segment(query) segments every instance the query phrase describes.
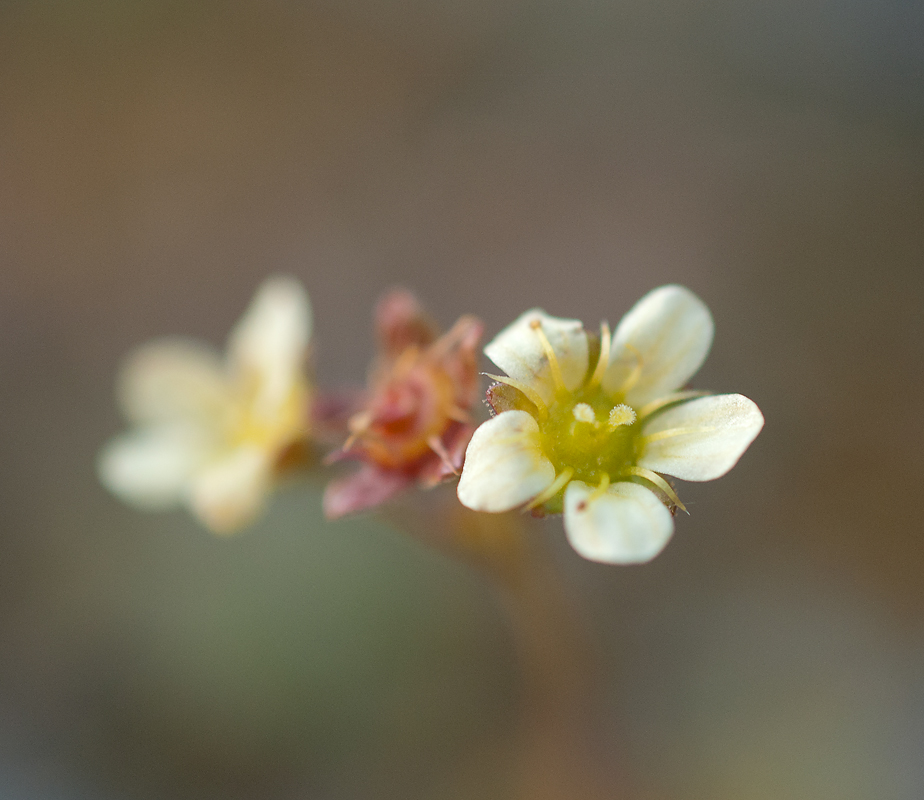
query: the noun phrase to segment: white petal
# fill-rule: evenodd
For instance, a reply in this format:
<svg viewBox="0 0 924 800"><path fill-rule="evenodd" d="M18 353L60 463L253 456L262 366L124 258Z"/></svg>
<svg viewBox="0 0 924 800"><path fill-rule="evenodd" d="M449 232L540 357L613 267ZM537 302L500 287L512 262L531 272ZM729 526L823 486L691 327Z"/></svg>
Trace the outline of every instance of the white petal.
<svg viewBox="0 0 924 800"><path fill-rule="evenodd" d="M312 317L308 295L298 281L290 277L277 276L268 280L261 286L247 311L231 333L229 341L229 361L233 373L257 390L253 411L259 417L270 419L279 407L289 399L293 385L300 381L311 333Z"/></svg>
<svg viewBox="0 0 924 800"><path fill-rule="evenodd" d="M580 321L551 317L541 310L534 309L523 314L513 323L502 331L484 349L485 354L511 377L518 381L528 384L538 392L546 403L550 402L554 394L554 384L548 358L533 323L539 322L555 354L565 386L570 390L577 388L584 379L588 365L588 347L587 336Z"/></svg>
<svg viewBox="0 0 924 800"><path fill-rule="evenodd" d="M654 440L646 443L638 464L643 467L689 481L706 481L720 477L732 468L761 430L765 420L755 403L742 395L732 394L705 397L689 401L655 415L642 427L643 436L655 436ZM657 438L661 434L673 434Z"/></svg>
<svg viewBox="0 0 924 800"><path fill-rule="evenodd" d="M594 488L580 481L572 481L567 487L564 498L564 525L569 541L579 554L591 560L619 564L642 563L650 560L660 553L672 536L674 526L671 513L652 491L635 483L621 482L610 485L604 493L593 497Z"/></svg>
<svg viewBox="0 0 924 800"><path fill-rule="evenodd" d="M461 503L474 510L494 512L506 511L526 503L550 485L555 477L554 467L541 450L538 425L531 415L524 411L513 410L504 412L482 424L475 432L468 446L462 473L458 486L458 496Z"/></svg>
<svg viewBox="0 0 924 800"><path fill-rule="evenodd" d="M642 406L683 386L703 363L712 343L714 326L708 307L688 289L675 285L667 285L654 290L641 299L622 320L614 333L609 366L603 379L603 388L610 393L621 393L637 365L641 363L641 376L626 393L625 400L630 406Z"/></svg>
<svg viewBox="0 0 924 800"><path fill-rule="evenodd" d="M120 404L127 419L136 423L165 421L214 420L226 405L229 391L220 358L212 349L195 341L178 338L166 338L143 346L130 355L119 376L117 390Z"/></svg>
<svg viewBox="0 0 924 800"><path fill-rule="evenodd" d="M194 513L215 533L230 533L251 521L261 509L270 487L272 473L270 454L264 449L248 446L242 446L232 451L225 457L211 464L197 475L192 483L190 501Z"/></svg>
<svg viewBox="0 0 924 800"><path fill-rule="evenodd" d="M100 452L97 464L99 478L105 487L125 502L143 509L161 510L177 506L182 499L191 477L207 456L211 442L203 439L198 429L176 425L160 425L140 429L112 440Z"/></svg>

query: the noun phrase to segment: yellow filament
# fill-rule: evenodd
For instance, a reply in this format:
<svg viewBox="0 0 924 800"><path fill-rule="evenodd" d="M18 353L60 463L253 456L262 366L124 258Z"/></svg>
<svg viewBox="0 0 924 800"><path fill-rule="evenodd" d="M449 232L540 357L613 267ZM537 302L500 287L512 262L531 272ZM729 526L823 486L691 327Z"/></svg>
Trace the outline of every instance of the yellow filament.
<svg viewBox="0 0 924 800"><path fill-rule="evenodd" d="M600 482L588 498L586 502L590 502L598 498L604 494L609 487L611 479L608 473L603 473Z"/></svg>
<svg viewBox="0 0 924 800"><path fill-rule="evenodd" d="M668 429L640 437L643 444L648 444L665 439L683 435L698 433L705 433L715 431L716 427L681 427L677 428Z"/></svg>
<svg viewBox="0 0 924 800"><path fill-rule="evenodd" d="M587 384L587 388L594 388L601 382L609 363L611 344L611 334L608 322L601 322L601 338L600 336L601 347L598 361L592 375Z"/></svg>
<svg viewBox="0 0 924 800"><path fill-rule="evenodd" d="M673 403L710 395L709 391L689 390L674 393L649 403L644 406L637 412L640 419L647 417L664 407Z"/></svg>
<svg viewBox="0 0 924 800"><path fill-rule="evenodd" d="M570 481L574 473L574 469L570 467L566 467L556 478L553 483L527 504L526 508L531 509L539 506L551 499Z"/></svg>
<svg viewBox="0 0 924 800"><path fill-rule="evenodd" d="M672 488L661 476L650 470L636 466L629 466L624 469L624 473L640 477L652 483L660 489L671 501L676 506L685 512L689 513Z"/></svg>
<svg viewBox="0 0 924 800"><path fill-rule="evenodd" d="M532 328L536 333L539 338L548 361L553 381L557 391L567 391L556 355L547 336L544 331L539 320L535 320L530 323Z"/></svg>
<svg viewBox="0 0 924 800"><path fill-rule="evenodd" d="M544 401L537 391L527 384L520 382L506 376L500 376L488 373L481 373L491 379L503 384L508 385L524 394L537 408L542 418L548 417L548 409Z"/></svg>
<svg viewBox="0 0 924 800"><path fill-rule="evenodd" d="M635 364L629 375L620 388L619 392L623 397L638 383L642 373L642 355L640 351L630 343L625 343L624 347L631 352L635 359Z"/></svg>

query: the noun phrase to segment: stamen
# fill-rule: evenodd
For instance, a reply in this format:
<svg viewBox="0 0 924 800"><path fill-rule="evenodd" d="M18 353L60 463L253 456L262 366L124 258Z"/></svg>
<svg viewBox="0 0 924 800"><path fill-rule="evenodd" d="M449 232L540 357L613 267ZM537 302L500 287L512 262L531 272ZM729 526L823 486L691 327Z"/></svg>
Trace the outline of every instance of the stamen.
<svg viewBox="0 0 924 800"><path fill-rule="evenodd" d="M635 364L632 370L620 388L618 393L624 396L638 383L642 373L642 355L640 351L630 343L625 343L623 346L632 353L635 359Z"/></svg>
<svg viewBox="0 0 924 800"><path fill-rule="evenodd" d="M623 404L619 404L610 411L607 427L612 431L620 426L631 425L636 421L636 412L630 406Z"/></svg>
<svg viewBox="0 0 924 800"><path fill-rule="evenodd" d="M485 376L500 383L508 385L524 394L537 408L541 416L544 418L548 416L548 409L544 401L537 391L527 384L520 382L506 376L500 376L488 373L480 373Z"/></svg>
<svg viewBox="0 0 924 800"><path fill-rule="evenodd" d="M595 413L590 405L584 402L576 404L573 408L573 415L577 421L596 425L597 422Z"/></svg>
<svg viewBox="0 0 924 800"><path fill-rule="evenodd" d="M539 338L548 361L553 381L557 391L567 391L556 355L547 336L544 331L539 320L534 320L529 324Z"/></svg>
<svg viewBox="0 0 924 800"><path fill-rule="evenodd" d="M712 392L695 390L684 391L676 392L665 397L651 402L640 409L638 413L640 418L643 419L664 407L671 404L699 397L709 396Z"/></svg>
<svg viewBox="0 0 924 800"><path fill-rule="evenodd" d="M428 356L432 358L441 358L458 345L474 324L480 325L476 319L469 315L467 315L459 318L449 331L442 335L430 346Z"/></svg>
<svg viewBox="0 0 924 800"><path fill-rule="evenodd" d="M609 364L609 361L612 337L608 323L605 321L601 323L600 352L596 366L587 384L587 388L593 388L600 384Z"/></svg>
<svg viewBox="0 0 924 800"><path fill-rule="evenodd" d="M566 467L556 478L551 485L544 490L526 505L526 509L532 509L538 507L552 498L570 481L574 473L573 467Z"/></svg>
<svg viewBox="0 0 924 800"><path fill-rule="evenodd" d="M606 493L611 481L610 477L608 473L603 473L600 482L587 499L587 503L595 500Z"/></svg>
<svg viewBox="0 0 924 800"><path fill-rule="evenodd" d="M445 409L446 415L453 420L462 423L472 423L472 418L468 412L457 405L453 403Z"/></svg>
<svg viewBox="0 0 924 800"><path fill-rule="evenodd" d="M455 475L459 475L459 468L453 463L450 455L440 438L434 435L427 439L427 444L434 453L439 456L444 465L448 467Z"/></svg>
<svg viewBox="0 0 924 800"><path fill-rule="evenodd" d="M677 436L698 433L703 433L715 431L716 427L678 427L680 428L667 429L652 434L641 436L641 443L646 444Z"/></svg>
<svg viewBox="0 0 924 800"><path fill-rule="evenodd" d="M408 371L417 360L420 354L419 346L411 345L401 352L394 364L392 369L396 373L402 373Z"/></svg>
<svg viewBox="0 0 924 800"><path fill-rule="evenodd" d="M685 512L689 513L672 488L660 475L648 469L635 466L629 466L623 469L624 474L634 475L642 478L652 483L660 489L670 500L673 504Z"/></svg>
<svg viewBox="0 0 924 800"><path fill-rule="evenodd" d="M349 451L355 443L357 439L366 433L372 421L372 413L367 410L353 415L348 419L347 426L351 433L342 447L343 452Z"/></svg>

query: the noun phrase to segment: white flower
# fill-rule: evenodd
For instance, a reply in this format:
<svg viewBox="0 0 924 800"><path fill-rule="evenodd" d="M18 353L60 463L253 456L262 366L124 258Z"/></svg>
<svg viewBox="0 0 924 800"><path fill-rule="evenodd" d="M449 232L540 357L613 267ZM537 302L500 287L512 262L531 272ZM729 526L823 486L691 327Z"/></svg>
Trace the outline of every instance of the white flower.
<svg viewBox="0 0 924 800"><path fill-rule="evenodd" d="M611 563L638 563L650 560L661 551L673 534L673 507L683 507L664 475L692 481L714 480L731 470L765 423L755 403L740 395L705 395L701 392L679 391L704 362L713 338L713 322L708 308L689 290L672 284L650 292L626 315L612 336L604 322L599 342L584 331L581 321L552 318L540 310L529 310L488 344L484 353L510 376L490 376L499 382L487 394L496 415L477 429L468 447L458 490L459 501L476 511L503 512L525 504L534 509L563 512L566 533L573 547L587 559Z"/></svg>
<svg viewBox="0 0 924 800"><path fill-rule="evenodd" d="M265 282L230 335L225 359L203 343L178 338L158 340L140 348L127 361L118 380L118 397L125 417L137 427L109 442L99 455L98 470L102 483L124 501L141 508L157 510L186 505L208 528L221 533L233 531L255 518L271 488L278 461L288 448L306 439L310 388L304 372L312 321L309 300L302 286L293 278L275 277Z"/></svg>

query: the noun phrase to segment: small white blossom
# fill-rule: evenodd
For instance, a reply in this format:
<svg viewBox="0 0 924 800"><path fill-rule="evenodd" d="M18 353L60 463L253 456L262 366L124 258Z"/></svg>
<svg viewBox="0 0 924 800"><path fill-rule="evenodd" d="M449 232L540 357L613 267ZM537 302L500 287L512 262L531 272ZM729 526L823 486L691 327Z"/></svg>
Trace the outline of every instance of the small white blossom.
<svg viewBox="0 0 924 800"><path fill-rule="evenodd" d="M525 313L487 345L484 353L509 376L491 376L499 382L488 391L489 401L498 414L476 429L468 448L457 493L462 504L477 511L502 512L524 505L542 511L563 512L566 533L573 547L586 558L609 563L637 563L650 560L662 550L673 533L673 507L683 507L664 475L692 481L714 480L731 469L760 431L765 420L754 402L740 395L714 395L680 390L701 366L711 346L714 327L708 307L688 289L673 285L651 291L626 315L612 336L604 323L598 349L579 321L555 318L538 309Z"/></svg>
<svg viewBox="0 0 924 800"><path fill-rule="evenodd" d="M97 468L102 483L122 500L140 508L156 510L185 506L215 533L231 532L255 518L272 486L280 456L307 436L310 387L304 373L312 322L308 296L294 278L276 277L265 282L232 332L224 358L203 343L177 338L157 340L131 354L118 381L118 396L123 413L134 429L110 441L100 454Z"/></svg>

